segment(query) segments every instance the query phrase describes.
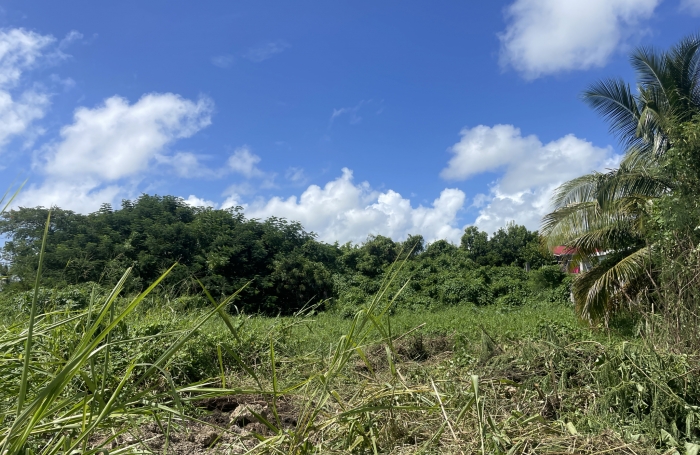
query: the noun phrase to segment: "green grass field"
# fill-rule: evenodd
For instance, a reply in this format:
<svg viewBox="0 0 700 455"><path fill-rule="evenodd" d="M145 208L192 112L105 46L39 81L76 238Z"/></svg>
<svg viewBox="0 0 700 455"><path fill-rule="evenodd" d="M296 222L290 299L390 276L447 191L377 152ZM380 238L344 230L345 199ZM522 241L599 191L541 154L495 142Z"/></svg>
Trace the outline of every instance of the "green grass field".
<svg viewBox="0 0 700 455"><path fill-rule="evenodd" d="M349 318L346 312L308 310L292 317L271 318L218 311L213 302L208 308L186 309L155 290L132 298L96 296L86 310L55 309L36 318L30 355L25 371L23 353L26 352L29 316L27 309L5 311L1 362L0 418L2 453L691 453L698 447L691 443L700 428L700 381L696 380L697 359L653 348L635 335L636 321L621 318L609 330L592 329L577 320L569 304L536 302L521 306L456 304L430 310L395 309L389 294L381 291ZM20 400L23 373L29 379L23 400ZM217 302L219 310L234 308L229 301Z"/></svg>

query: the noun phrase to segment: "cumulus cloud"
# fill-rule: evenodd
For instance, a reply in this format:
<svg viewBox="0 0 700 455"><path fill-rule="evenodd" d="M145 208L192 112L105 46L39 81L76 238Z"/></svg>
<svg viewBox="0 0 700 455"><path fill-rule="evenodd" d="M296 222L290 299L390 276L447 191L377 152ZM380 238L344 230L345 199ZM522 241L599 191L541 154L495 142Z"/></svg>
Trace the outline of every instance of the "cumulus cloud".
<svg viewBox="0 0 700 455"><path fill-rule="evenodd" d="M506 10L507 28L499 36L501 43L501 64L512 66L526 78L531 79L561 71L587 69L604 65L616 49L638 29L638 24L651 16L661 0L592 0L584 2L553 0L516 0ZM697 0L684 0L684 3L697 3Z"/></svg>
<svg viewBox="0 0 700 455"><path fill-rule="evenodd" d="M282 52L292 46L284 41L279 40L277 41L272 41L263 43L249 49L243 56L245 58L253 62L258 63L273 57L273 56Z"/></svg>
<svg viewBox="0 0 700 455"><path fill-rule="evenodd" d="M696 16L700 16L700 0L681 0L680 7L682 11L688 11L691 15Z"/></svg>
<svg viewBox="0 0 700 455"><path fill-rule="evenodd" d="M183 200L185 203L193 207L209 207L216 208L217 204L212 201L201 198L194 195L189 195L189 197Z"/></svg>
<svg viewBox="0 0 700 455"><path fill-rule="evenodd" d="M49 95L37 89L31 88L22 91L19 88L23 73L37 66L47 49L56 40L51 36L39 34L21 29L0 29L0 147L6 145L11 138L26 133L34 121L44 116L50 104Z"/></svg>
<svg viewBox="0 0 700 455"><path fill-rule="evenodd" d="M462 139L449 150L454 155L441 173L442 177L451 180L464 180L476 174L491 171L502 171L502 176L491 186L489 194L479 194L474 199L474 205L481 210L475 224L490 233L512 220L531 229L537 229L542 216L549 211L552 191L563 182L594 170L615 167L619 161L619 156L615 155L611 147L602 148L570 134L553 141L543 144L535 135L523 136L518 128L511 125L496 125L492 127L481 125L470 129L466 128L461 131Z"/></svg>
<svg viewBox="0 0 700 455"><path fill-rule="evenodd" d="M410 200L391 190L384 192L374 191L367 182L354 184L352 171L344 167L341 176L322 187L315 185L309 186L299 197L259 199L249 204L242 203L239 195L233 194L222 204L224 208L243 204L247 216L255 218L266 218L270 216L277 216L300 221L306 229L316 232L322 240L329 242L364 241L369 234L380 234L396 239L404 239L409 234L421 234L429 241L445 238L457 243L464 229L457 226L457 214L463 208L466 197L464 193L457 189L445 189L430 207L420 206L413 208Z"/></svg>
<svg viewBox="0 0 700 455"><path fill-rule="evenodd" d="M257 155L253 154L248 146L244 146L236 149L232 155L228 158L228 165L231 170L248 178L263 176L264 173L256 166L262 159Z"/></svg>
<svg viewBox="0 0 700 455"><path fill-rule="evenodd" d="M118 184L104 185L97 179L76 174L76 179L49 178L40 185L32 185L23 189L13 205L17 206L32 207L38 206L49 207L55 206L83 213L95 212L105 202L114 203L120 198L131 198L136 195L130 189Z"/></svg>
<svg viewBox="0 0 700 455"><path fill-rule="evenodd" d="M95 210L103 202L113 201L118 195L129 196L139 176L149 170L150 164L159 158L181 166L193 158L185 153L177 154L170 158L164 158L165 148L179 139L189 137L210 124L213 105L209 99L203 98L195 102L171 93L153 94L144 96L134 104L130 104L126 99L116 96L106 99L102 105L92 108L81 107L75 111L73 123L62 128L60 132L60 139L47 145L41 152L34 166L47 176L42 185L32 187L22 193L19 205L58 205L64 208L84 212Z"/></svg>
<svg viewBox="0 0 700 455"><path fill-rule="evenodd" d="M211 123L212 103L207 97L194 102L171 93L159 94L146 94L133 105L122 97L114 96L106 99L102 105L92 109L84 107L76 109L73 123L62 128L60 134L62 140L49 146L44 156L43 170L49 175L64 178L76 175L91 175L107 181L113 181L145 170L150 160L167 146L178 139L189 137Z"/></svg>

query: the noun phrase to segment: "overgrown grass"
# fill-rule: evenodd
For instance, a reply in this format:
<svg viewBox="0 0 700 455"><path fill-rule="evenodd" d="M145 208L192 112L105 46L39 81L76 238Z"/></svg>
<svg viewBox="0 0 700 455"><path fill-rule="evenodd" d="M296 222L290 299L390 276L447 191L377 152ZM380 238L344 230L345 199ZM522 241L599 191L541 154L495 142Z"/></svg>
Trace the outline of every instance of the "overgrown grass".
<svg viewBox="0 0 700 455"><path fill-rule="evenodd" d="M635 336L635 318L615 320L608 331L594 330L576 320L570 305L553 302L485 305L461 304L423 309L396 309L397 284L390 273L376 294L348 317L347 311L315 313L311 308L292 317L266 318L235 313L235 299L171 299L154 285L136 297L119 296L122 283L109 292L96 289L86 302L50 293L41 298L37 287L30 305L21 302L3 313L6 325L0 334L0 453L135 453L144 451L190 453L206 451L228 453L504 453L697 453L700 430L700 362L692 356L660 352Z"/></svg>

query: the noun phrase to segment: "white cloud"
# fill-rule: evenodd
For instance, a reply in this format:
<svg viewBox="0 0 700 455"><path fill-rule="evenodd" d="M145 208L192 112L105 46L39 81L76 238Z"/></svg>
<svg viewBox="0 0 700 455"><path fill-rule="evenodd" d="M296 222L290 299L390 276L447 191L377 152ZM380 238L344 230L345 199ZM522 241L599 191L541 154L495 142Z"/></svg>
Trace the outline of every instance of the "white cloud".
<svg viewBox="0 0 700 455"><path fill-rule="evenodd" d="M47 94L32 90L28 90L22 93L18 98L14 98L9 92L0 90L0 147L6 145L12 137L21 135L25 133L29 133L29 129L34 121L43 118L50 104L50 100Z"/></svg>
<svg viewBox="0 0 700 455"><path fill-rule="evenodd" d="M489 171L495 171L513 161L513 156L523 156L528 149L536 148L541 145L536 137L532 136L523 138L518 129L510 125L496 125L492 127L480 125L471 129L465 128L460 132L462 139L450 149L454 155L449 162L447 167L441 173L441 177L452 180L462 180L474 175Z"/></svg>
<svg viewBox="0 0 700 455"><path fill-rule="evenodd" d="M49 175L66 178L77 175L91 175L107 181L114 181L146 170L148 163L168 145L178 139L189 137L210 124L213 104L208 98L202 98L196 103L171 93L159 94L146 94L134 104L130 104L126 99L116 96L106 99L104 104L93 109L82 107L75 111L73 124L62 127L60 134L61 141L49 146L44 158L43 170Z"/></svg>
<svg viewBox="0 0 700 455"><path fill-rule="evenodd" d="M270 216L277 216L300 221L305 229L316 232L321 240L329 242L364 241L369 234L380 234L396 239L403 239L409 234L421 234L429 241L443 238L457 243L464 229L457 226L457 215L464 205L466 195L458 189L445 189L430 207L412 207L410 201L394 191L379 192L372 190L367 181L356 185L353 181L352 171L345 168L339 178L328 183L322 188L316 185L309 186L299 197L259 199L249 204L242 203L239 195L233 194L223 203L222 207L242 205L246 208L246 216L254 218L266 218Z"/></svg>
<svg viewBox="0 0 700 455"><path fill-rule="evenodd" d="M59 49L64 49L70 45L74 42L82 40L84 37L84 35L76 30L72 30L59 42Z"/></svg>
<svg viewBox="0 0 700 455"><path fill-rule="evenodd" d="M245 58L253 62L259 63L272 57L288 49L291 45L283 41L280 40L263 43L250 49L242 56Z"/></svg>
<svg viewBox="0 0 700 455"><path fill-rule="evenodd" d="M165 172L174 171L178 177L187 178L199 178L203 177L214 178L219 178L223 176L223 172L214 170L204 165L201 161L202 156L189 152L178 152L171 155L163 155L159 154L155 155L156 162L160 165L166 166Z"/></svg>
<svg viewBox="0 0 700 455"><path fill-rule="evenodd" d="M156 163L163 168L160 173L170 174L174 172L176 176L184 178L204 178L217 179L233 172L244 176L246 180L258 179L257 188L274 188L275 173L265 172L259 169L257 165L262 159L258 156L251 152L248 146L238 147L229 157L226 166L214 169L205 165L202 161L211 157L190 152L177 152L173 154L156 154L154 158ZM249 182L245 181L230 186L224 194L255 194L255 189ZM300 178L304 178L303 169L289 168L296 170L291 174L287 172L286 177L298 183Z"/></svg>
<svg viewBox="0 0 700 455"><path fill-rule="evenodd" d="M129 188L116 184L102 186L102 182L95 178L76 175L75 179L48 178L40 185L32 185L23 189L19 196L13 204L14 206L33 207L37 206L50 207L57 206L63 209L67 209L82 213L87 213L96 211L102 203L114 203L119 198L131 198L136 195Z"/></svg>
<svg viewBox="0 0 700 455"><path fill-rule="evenodd" d="M0 29L0 147L6 145L12 137L19 136L26 133L32 136L29 129L33 122L44 116L50 104L49 95L33 87L17 93L24 72L37 66L39 62L44 56L45 49L56 40L51 36L46 36L22 29Z"/></svg>
<svg viewBox="0 0 700 455"><path fill-rule="evenodd" d="M258 177L262 176L264 174L256 165L262 160L259 156L252 153L249 147L243 146L236 149L232 155L228 158L228 165L232 171L241 174L247 178Z"/></svg>
<svg viewBox="0 0 700 455"><path fill-rule="evenodd" d="M221 55L213 57L211 59L212 64L218 67L223 68L227 68L231 66L235 62L235 58L231 55L225 54L227 55Z"/></svg>
<svg viewBox="0 0 700 455"><path fill-rule="evenodd" d="M601 148L570 134L545 144L533 135L523 137L520 130L511 125L497 125L490 127L482 125L461 131L462 139L449 150L455 154L440 175L449 180L463 180L480 173L491 171L503 171L503 176L493 184L488 195L482 193L474 198L474 206L481 209L475 224L490 233L512 220L531 229L538 229L542 216L549 211L552 191L563 182L592 171L616 166L619 159L610 147Z"/></svg>
<svg viewBox="0 0 700 455"><path fill-rule="evenodd" d="M183 200L185 203L193 207L209 207L216 208L217 204L212 201L203 199L198 197L194 195L189 195L189 197Z"/></svg>
<svg viewBox="0 0 700 455"><path fill-rule="evenodd" d="M542 187L535 187L529 190L513 193L506 193L500 190L498 185L492 187L490 194L486 195L481 194L476 196L483 198L485 205L480 211L474 224L487 233L491 234L511 221L524 226L531 230L539 230L542 216L549 212L551 193L558 185L553 184Z"/></svg>
<svg viewBox="0 0 700 455"><path fill-rule="evenodd" d="M34 185L21 194L18 205L31 206L42 205L46 206L57 205L62 208L85 212L96 210L102 202L113 202L117 196L131 197L140 177L149 170L152 162L164 159L176 168L192 160L192 156L182 152L171 157L163 158L166 147L179 139L189 137L210 124L213 105L209 99L203 98L196 102L191 101L174 94L147 94L133 105L123 98L115 96L107 99L102 105L92 108L81 107L75 111L73 123L62 128L60 132L60 140L49 144L41 151L34 165L47 177L41 185Z"/></svg>
<svg viewBox="0 0 700 455"><path fill-rule="evenodd" d="M499 37L501 41L501 62L505 65L510 65L523 74L525 78L532 79L557 72L603 66L615 50L634 33L638 31L640 22L650 17L661 0L590 0L585 2L554 0L516 0L506 10L507 28Z"/></svg>
<svg viewBox="0 0 700 455"><path fill-rule="evenodd" d="M700 16L700 0L681 0L680 7L681 11L688 11L691 15L696 16Z"/></svg>
<svg viewBox="0 0 700 455"><path fill-rule="evenodd" d="M38 61L42 56L43 50L56 40L51 36L40 35L34 32L29 31L21 29L0 30L0 88L7 88L15 85L19 82L22 72L35 66Z"/></svg>

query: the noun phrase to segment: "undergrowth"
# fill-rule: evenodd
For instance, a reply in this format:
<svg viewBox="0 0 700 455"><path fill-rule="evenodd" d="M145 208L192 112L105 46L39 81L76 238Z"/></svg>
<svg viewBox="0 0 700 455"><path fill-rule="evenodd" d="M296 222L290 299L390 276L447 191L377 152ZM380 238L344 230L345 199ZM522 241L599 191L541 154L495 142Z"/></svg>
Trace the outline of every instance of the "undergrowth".
<svg viewBox="0 0 700 455"><path fill-rule="evenodd" d="M216 313L199 303L184 311L180 303L158 294L145 295L134 309L110 329L109 363L103 351L84 363L62 389L63 410L75 413L67 428L56 434L56 421L36 422L41 431L30 434L23 447L39 453L62 453L70 441L85 454L106 447L134 452L147 449L163 450L163 438L177 451L178 432L194 431L193 422L211 422L210 413L200 406L203 400L259 395L266 407L255 418L257 427L241 430L219 422L206 425L219 438L197 446L200 451L292 453L561 453L575 449L579 453L653 453L671 450L692 454L700 433L700 381L695 373L700 363L692 356L661 352L632 335L634 321L613 321L610 331L595 330L577 321L569 306L556 303L481 306L464 304L423 311L392 310L392 295L380 294L352 318L311 309L291 317L268 318L234 313L210 318L192 332L192 322ZM36 366L28 396L40 392L43 373L51 380L84 341L84 326L98 312L95 300L82 309L64 300L48 298L48 308L54 310L38 320ZM6 430L13 428L19 354L25 323L6 327L4 338L17 340L4 351L2 411ZM104 383L104 403L121 385L124 397L117 412L94 426L91 435L78 440L99 407L97 395L91 395L91 383ZM137 433L155 418L163 427L148 441L124 436ZM114 310L119 315L133 300L116 297ZM138 379L154 364L164 365L149 380ZM20 306L10 320L18 321L27 309ZM224 444L226 434L234 434L238 443ZM275 403L293 417L274 413ZM164 352L171 352L166 362L159 360ZM42 373L38 365L55 365ZM169 349L183 339L177 350Z"/></svg>

